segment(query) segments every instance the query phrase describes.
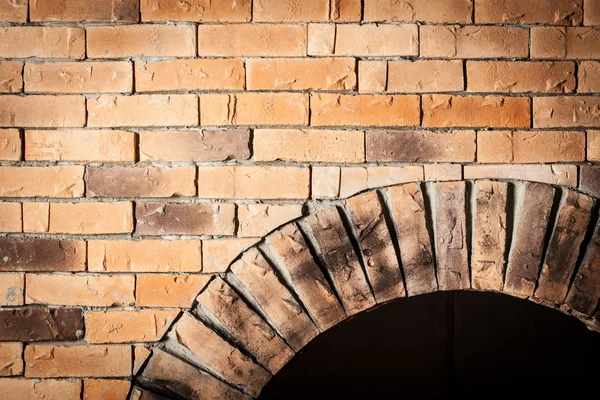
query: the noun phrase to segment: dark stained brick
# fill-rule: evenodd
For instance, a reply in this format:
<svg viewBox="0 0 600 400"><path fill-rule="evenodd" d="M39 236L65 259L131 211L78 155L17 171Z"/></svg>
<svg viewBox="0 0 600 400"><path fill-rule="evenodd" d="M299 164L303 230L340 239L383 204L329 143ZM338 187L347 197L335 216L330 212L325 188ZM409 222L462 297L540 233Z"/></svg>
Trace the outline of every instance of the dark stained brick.
<svg viewBox="0 0 600 400"><path fill-rule="evenodd" d="M580 169L580 188L584 191L591 193L592 195L600 197L600 166L582 166Z"/></svg>
<svg viewBox="0 0 600 400"><path fill-rule="evenodd" d="M598 306L600 298L600 224L596 229L594 236L588 246L586 254L579 269L576 274L565 303L570 308L586 315L592 315Z"/></svg>
<svg viewBox="0 0 600 400"><path fill-rule="evenodd" d="M78 308L50 308L31 307L11 310L0 310L0 341L61 341L78 340L83 338L84 330L83 311Z"/></svg>
<svg viewBox="0 0 600 400"><path fill-rule="evenodd" d="M77 241L46 239L16 238L0 238L0 271L81 271L85 270L86 262L86 243L82 241Z"/></svg>

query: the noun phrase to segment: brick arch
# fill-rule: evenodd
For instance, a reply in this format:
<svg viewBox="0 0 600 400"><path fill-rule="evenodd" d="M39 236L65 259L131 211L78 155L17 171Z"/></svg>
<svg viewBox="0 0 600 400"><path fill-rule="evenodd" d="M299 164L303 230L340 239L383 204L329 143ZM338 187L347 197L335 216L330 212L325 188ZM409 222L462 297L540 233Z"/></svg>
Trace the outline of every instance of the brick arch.
<svg viewBox="0 0 600 400"><path fill-rule="evenodd" d="M308 216L284 225L265 237L231 264L226 274L214 278L199 295L192 310L182 314L139 372L133 398L143 400L164 398L155 393L171 393L175 398L196 399L249 399L258 396L264 386L295 354L320 333L360 312L394 299L444 290L493 291L531 300L575 316L591 329L600 330L600 243L596 199L572 189L531 182L478 180L453 182L411 183L366 192L321 208Z"/></svg>

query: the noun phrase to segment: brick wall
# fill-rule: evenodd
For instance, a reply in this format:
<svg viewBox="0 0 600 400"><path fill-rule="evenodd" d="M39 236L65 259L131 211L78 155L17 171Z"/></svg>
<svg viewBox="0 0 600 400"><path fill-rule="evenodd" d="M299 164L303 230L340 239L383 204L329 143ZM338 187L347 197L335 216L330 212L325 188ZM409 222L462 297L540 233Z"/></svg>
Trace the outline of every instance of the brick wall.
<svg viewBox="0 0 600 400"><path fill-rule="evenodd" d="M275 228L331 201L371 189L408 182L490 178L528 180L575 188L598 197L600 191L600 111L600 2L596 0L405 0L47 0L0 0L0 377L0 387L9 399L126 399L130 380L149 354L151 344L161 340L182 309L188 309L213 276L224 272L239 254Z"/></svg>

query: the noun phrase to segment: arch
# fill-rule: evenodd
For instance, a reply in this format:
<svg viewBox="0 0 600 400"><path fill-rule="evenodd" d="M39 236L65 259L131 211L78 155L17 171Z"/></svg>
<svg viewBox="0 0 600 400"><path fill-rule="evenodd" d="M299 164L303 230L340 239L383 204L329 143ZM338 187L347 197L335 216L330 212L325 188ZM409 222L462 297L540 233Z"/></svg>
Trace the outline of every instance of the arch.
<svg viewBox="0 0 600 400"><path fill-rule="evenodd" d="M264 386L295 354L320 333L360 312L394 299L445 290L470 290L498 292L533 301L576 317L591 329L600 330L600 243L596 199L573 189L532 182L477 180L469 181L410 183L365 192L344 200L324 205L309 215L278 228L242 254L231 264L227 273L213 279L198 296L192 309L181 314L138 374L133 396L139 400L160 399L163 394L186 399L248 399L257 397Z"/></svg>

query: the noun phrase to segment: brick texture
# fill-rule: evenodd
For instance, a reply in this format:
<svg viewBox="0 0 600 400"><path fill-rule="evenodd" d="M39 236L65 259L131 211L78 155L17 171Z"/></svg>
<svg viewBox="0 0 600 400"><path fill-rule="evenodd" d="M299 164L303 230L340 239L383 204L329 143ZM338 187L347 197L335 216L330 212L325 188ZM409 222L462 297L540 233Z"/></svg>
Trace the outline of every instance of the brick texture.
<svg viewBox="0 0 600 400"><path fill-rule="evenodd" d="M17 93L22 91L23 85L23 80L22 73L24 63L16 61L0 61L0 92L5 93Z"/></svg>
<svg viewBox="0 0 600 400"><path fill-rule="evenodd" d="M55 21L92 22L137 22L139 19L139 2L136 0L101 0L95 1L92 6L85 0L72 0L63 4L50 0L39 0L30 4L30 20L38 22Z"/></svg>
<svg viewBox="0 0 600 400"><path fill-rule="evenodd" d="M467 23L471 22L473 5L471 0L453 0L447 1L442 8L439 3L434 0L421 0L402 3L394 0L364 0L364 20L369 21L415 21L445 23Z"/></svg>
<svg viewBox="0 0 600 400"><path fill-rule="evenodd" d="M22 154L22 144L20 132L16 129L2 129L0 132L0 161L20 161Z"/></svg>
<svg viewBox="0 0 600 400"><path fill-rule="evenodd" d="M540 24L563 25L580 25L583 17L582 0L554 0L540 3L534 0L505 0L495 3L484 0L475 0L475 23L487 24L491 23L496 24Z"/></svg>
<svg viewBox="0 0 600 400"><path fill-rule="evenodd" d="M205 22L241 22L250 21L252 0L228 0L216 2L207 2L204 0L192 0L188 1L183 4L176 0L141 0L140 5L142 21L182 21Z"/></svg>
<svg viewBox="0 0 600 400"><path fill-rule="evenodd" d="M24 97L20 96L0 95L0 125L8 127L83 127L86 121L85 104L85 97L76 95L70 96L54 96L46 95L28 96Z"/></svg>
<svg viewBox="0 0 600 400"><path fill-rule="evenodd" d="M46 26L10 26L0 28L0 37L2 37L2 42L0 42L0 57L5 58L25 58L34 57L38 58L75 59L83 59L85 56L85 29L76 27Z"/></svg>

